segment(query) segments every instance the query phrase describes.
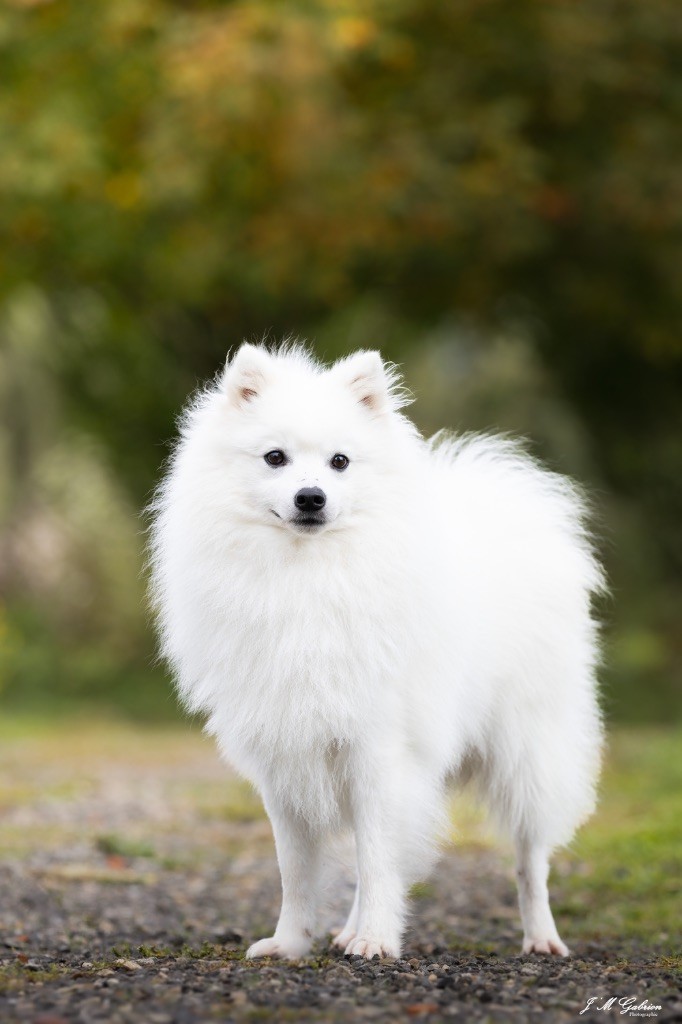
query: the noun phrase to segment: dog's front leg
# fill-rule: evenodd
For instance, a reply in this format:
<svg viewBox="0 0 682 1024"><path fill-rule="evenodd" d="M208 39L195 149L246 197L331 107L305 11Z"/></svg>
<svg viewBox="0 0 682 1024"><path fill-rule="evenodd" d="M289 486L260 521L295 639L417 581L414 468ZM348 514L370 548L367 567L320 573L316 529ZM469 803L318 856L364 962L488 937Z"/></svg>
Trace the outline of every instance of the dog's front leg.
<svg viewBox="0 0 682 1024"><path fill-rule="evenodd" d="M282 904L278 923L273 936L256 942L246 952L247 959L266 956L296 959L305 955L310 949L315 932L319 889L321 835L299 817L271 801L266 800L266 805L273 829L282 885Z"/></svg>
<svg viewBox="0 0 682 1024"><path fill-rule="evenodd" d="M400 818L394 792L374 778L358 785L353 796L353 815L357 848L359 895L356 933L345 949L346 955L358 955L370 958L374 955L396 957L400 956L406 897L406 885L400 869Z"/></svg>

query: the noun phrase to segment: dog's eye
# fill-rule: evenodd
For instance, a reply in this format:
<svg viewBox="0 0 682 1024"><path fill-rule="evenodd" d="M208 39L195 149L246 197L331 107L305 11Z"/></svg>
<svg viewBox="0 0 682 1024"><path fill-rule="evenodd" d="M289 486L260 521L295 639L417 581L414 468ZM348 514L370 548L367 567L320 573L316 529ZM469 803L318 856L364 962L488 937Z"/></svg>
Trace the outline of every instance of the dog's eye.
<svg viewBox="0 0 682 1024"><path fill-rule="evenodd" d="M278 467L284 465L287 460L284 452L280 450L273 450L264 455L264 458L267 464L273 467Z"/></svg>
<svg viewBox="0 0 682 1024"><path fill-rule="evenodd" d="M330 463L331 467L338 471L342 471L346 469L349 464L348 456L338 453L331 458Z"/></svg>

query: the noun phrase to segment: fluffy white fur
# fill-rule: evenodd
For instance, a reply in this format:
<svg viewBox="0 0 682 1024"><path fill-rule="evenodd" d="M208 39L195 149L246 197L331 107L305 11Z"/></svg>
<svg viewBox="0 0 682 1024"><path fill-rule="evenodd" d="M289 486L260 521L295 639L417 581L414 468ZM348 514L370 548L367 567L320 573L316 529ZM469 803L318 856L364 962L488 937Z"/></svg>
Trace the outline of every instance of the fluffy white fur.
<svg viewBox="0 0 682 1024"><path fill-rule="evenodd" d="M302 957L315 937L321 855L331 834L350 827L356 838L358 885L353 908L336 941L350 954L400 955L408 887L430 868L443 822L446 785L471 781L515 844L524 951L567 954L552 917L547 892L548 858L593 810L602 736L595 681L597 638L589 601L604 582L584 529L584 504L571 482L541 469L511 440L484 436L423 439L399 409L407 402L396 371L373 352L359 352L326 369L296 345L275 352L243 344L218 380L197 398L183 417L181 436L153 508L154 595L164 647L186 707L203 712L224 756L259 789L272 823L282 877L283 905L274 935L253 944L247 955ZM302 487L319 487L326 495L323 526L297 525L294 498ZM273 450L285 453L285 465L270 467L263 457ZM329 464L335 453L351 460L341 473Z"/></svg>

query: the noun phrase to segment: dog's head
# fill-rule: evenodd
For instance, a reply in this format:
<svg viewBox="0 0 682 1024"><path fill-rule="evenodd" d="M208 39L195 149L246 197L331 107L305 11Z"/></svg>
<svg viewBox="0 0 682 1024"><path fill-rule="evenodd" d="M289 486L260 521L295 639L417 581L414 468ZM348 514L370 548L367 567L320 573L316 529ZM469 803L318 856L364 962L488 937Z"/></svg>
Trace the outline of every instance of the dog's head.
<svg viewBox="0 0 682 1024"><path fill-rule="evenodd" d="M360 351L328 368L318 365L304 349L295 346L276 352L245 343L228 362L219 384L220 416L224 431L222 450L230 479L233 509L243 521L264 524L300 535L311 535L348 525L378 504L388 470L400 460L398 435L411 427L397 410L408 401L394 367L384 365L378 352Z"/></svg>

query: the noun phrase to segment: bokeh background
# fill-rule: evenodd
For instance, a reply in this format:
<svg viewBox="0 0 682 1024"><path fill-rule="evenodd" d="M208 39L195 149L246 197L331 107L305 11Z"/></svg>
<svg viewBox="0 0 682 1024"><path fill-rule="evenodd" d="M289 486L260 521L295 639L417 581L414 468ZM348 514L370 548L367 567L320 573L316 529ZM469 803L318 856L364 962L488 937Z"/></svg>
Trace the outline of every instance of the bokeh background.
<svg viewBox="0 0 682 1024"><path fill-rule="evenodd" d="M144 506L157 479L182 402L242 338L301 336L328 360L367 345L404 364L420 428L496 429L525 434L541 459L587 484L594 499L597 531L614 592L601 608L606 624L605 704L612 720L642 724L668 721L682 712L682 339L680 333L682 282L682 21L677 0L514 0L287 0L98 0L8 0L0 12L0 701L5 713L89 711L166 720L178 714L164 670L154 665L154 643L144 599Z"/></svg>

